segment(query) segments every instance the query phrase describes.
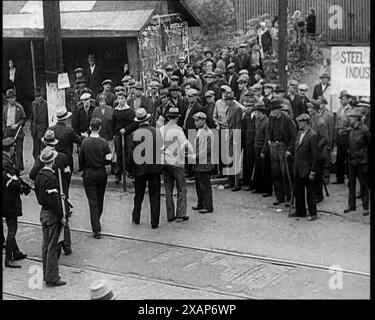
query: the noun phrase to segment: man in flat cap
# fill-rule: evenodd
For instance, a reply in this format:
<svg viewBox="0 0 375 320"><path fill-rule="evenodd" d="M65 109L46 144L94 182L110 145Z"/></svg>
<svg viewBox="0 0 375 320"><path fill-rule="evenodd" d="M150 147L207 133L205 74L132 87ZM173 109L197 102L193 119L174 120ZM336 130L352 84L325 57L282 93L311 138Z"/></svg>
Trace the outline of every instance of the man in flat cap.
<svg viewBox="0 0 375 320"><path fill-rule="evenodd" d="M291 174L288 175L287 168L288 162L291 158L294 151L296 135L296 129L293 120L281 112L282 105L280 101L274 98L271 103L271 110L267 135L267 142L270 147L271 166L272 178L276 199L275 206L290 201L291 195Z"/></svg>
<svg viewBox="0 0 375 320"><path fill-rule="evenodd" d="M114 107L114 103L116 100L116 95L111 92L112 82L112 80L111 79L107 79L102 82L103 91L102 91L96 96L95 105L97 106L99 105L98 98L101 95L105 95L107 100L107 105Z"/></svg>
<svg viewBox="0 0 375 320"><path fill-rule="evenodd" d="M197 205L192 208L194 210L198 210L202 214L213 212L212 189L210 179L210 173L214 167L212 156L212 151L214 148L214 136L212 131L208 127L206 121L207 117L205 113L201 112L197 112L193 117L195 125L198 130L195 140L196 154L192 157L195 163L194 166L196 188L197 198L198 198Z"/></svg>
<svg viewBox="0 0 375 320"><path fill-rule="evenodd" d="M159 93L159 102L157 107L152 115L150 119L150 122L151 126L159 128L163 125L165 124L166 119L165 114L171 105L169 98L169 90L167 89L161 89Z"/></svg>
<svg viewBox="0 0 375 320"><path fill-rule="evenodd" d="M327 156L327 148L329 141L329 135L327 126L321 118L319 112L320 106L320 102L317 100L312 100L307 104L308 108L308 112L311 119L310 122L310 126L315 132L317 134L318 148L317 166L315 183L316 191L316 197L317 203L322 202L324 198L323 193L323 170L324 166Z"/></svg>
<svg viewBox="0 0 375 320"><path fill-rule="evenodd" d="M235 64L236 63L232 62L228 64L227 69L227 79L226 77L227 82L231 88L237 101L239 101L240 97L237 80L239 79L239 75L238 74L235 70Z"/></svg>
<svg viewBox="0 0 375 320"><path fill-rule="evenodd" d="M309 89L307 85L308 84L302 83L298 85L298 91L299 95L302 97L302 103L304 107L305 110L307 110L307 103L311 101L310 100L307 96L308 90Z"/></svg>
<svg viewBox="0 0 375 320"><path fill-rule="evenodd" d="M295 145L294 174L294 185L295 207L295 212L290 215L290 217L306 217L305 196L305 189L306 191L306 196L309 214L307 216L307 221L313 221L317 219L317 211L315 189L316 173L319 153L318 148L318 139L316 133L310 128L310 116L306 114L301 114L296 119L299 126L299 133L298 133Z"/></svg>
<svg viewBox="0 0 375 320"><path fill-rule="evenodd" d="M338 111L337 114L335 130L335 142L337 147L336 164L336 181L332 184L343 184L345 181L345 173L347 173L348 164L347 160L348 156L347 154L348 144L348 136L350 129L350 123L348 115L352 108L350 104L352 96L345 90L341 91L339 98L341 106Z"/></svg>
<svg viewBox="0 0 375 320"><path fill-rule="evenodd" d="M293 112L291 102L286 97L285 99L286 92L285 88L281 85L280 84L276 84L273 91L273 97L274 99L278 99L278 101L281 101L282 106L285 105L287 105L288 106L293 120Z"/></svg>
<svg viewBox="0 0 375 320"><path fill-rule="evenodd" d="M34 94L35 99L32 103L31 118L31 123L30 127L31 135L33 139L33 156L35 161L39 156L43 145L41 140L48 127L49 120L48 117L48 110L47 101L43 99L43 95L40 88L36 88Z"/></svg>
<svg viewBox="0 0 375 320"><path fill-rule="evenodd" d="M349 166L349 181L348 185L349 189L348 206L343 212L346 213L356 210L356 179L358 178L360 185L360 192L362 200L363 210L363 215L366 216L369 214L369 158L370 136L370 132L367 126L362 121L362 112L357 108L351 110L348 115L350 123L348 156Z"/></svg>
<svg viewBox="0 0 375 320"><path fill-rule="evenodd" d="M173 66L171 64L167 64L165 68L165 76L162 81L162 86L164 89L168 89L171 85L171 78L173 74Z"/></svg>
<svg viewBox="0 0 375 320"><path fill-rule="evenodd" d="M202 103L205 104L207 103L205 96L205 93L209 90L214 91L215 93L215 101L217 101L221 96L221 92L220 87L216 84L215 73L213 72L207 72L204 74L204 78L206 83L203 88L202 91Z"/></svg>
<svg viewBox="0 0 375 320"><path fill-rule="evenodd" d="M183 120L181 116L185 111L187 107L188 103L188 98L186 97L182 97L181 93L180 92L180 88L177 84L173 84L168 90L169 90L169 98L172 106L177 107L179 110L180 115L178 120L178 124L181 128L183 125Z"/></svg>
<svg viewBox="0 0 375 320"><path fill-rule="evenodd" d="M265 113L268 118L270 114L271 104L272 99L273 101L274 96L273 92L275 87L274 84L270 83L265 83L263 87L264 93L264 97L263 101L266 109Z"/></svg>
<svg viewBox="0 0 375 320"><path fill-rule="evenodd" d="M175 75L179 77L179 80L178 85L181 86L183 82L183 79L186 74L186 71L185 66L186 62L184 57L179 57L177 64L178 64L178 68L173 72L173 75Z"/></svg>
<svg viewBox="0 0 375 320"><path fill-rule="evenodd" d="M290 103L292 108L294 120L295 119L301 114L307 112L303 103L302 98L298 93L298 81L294 80L290 80L289 83L288 87L288 91L284 96L285 99L289 100Z"/></svg>
<svg viewBox="0 0 375 320"><path fill-rule="evenodd" d="M93 98L94 96L95 98L98 94L100 92L103 78L102 71L100 67L96 65L96 62L95 57L93 54L89 54L88 59L87 58L88 64L89 64L87 69L86 76L88 82L87 85L92 91Z"/></svg>
<svg viewBox="0 0 375 320"><path fill-rule="evenodd" d="M329 85L330 76L327 74L329 73L323 73L320 77L321 82L314 87L313 96L311 97L315 100L316 100L320 97L318 96L325 96L328 100L330 96L328 90L329 92L330 83Z"/></svg>
<svg viewBox="0 0 375 320"><path fill-rule="evenodd" d="M223 85L228 85L228 84L225 77L225 71L219 68L216 68L214 72L215 72L216 82L216 83L220 88Z"/></svg>
<svg viewBox="0 0 375 320"><path fill-rule="evenodd" d="M17 221L19 216L22 216L22 203L20 195L31 191L23 188L23 186L19 178L19 171L15 166L12 160L13 154L15 151L15 138L9 137L2 140L2 169L3 191L1 216L5 218L8 229L5 250L5 267L14 268L22 268L15 261L26 258L26 255L20 252L16 241L17 226L18 222ZM4 236L2 232L2 237L4 241Z"/></svg>
<svg viewBox="0 0 375 320"><path fill-rule="evenodd" d="M241 75L237 81L238 82L237 86L238 85L239 98L238 100L240 104L244 104L246 97L245 97L248 92L249 76L245 75Z"/></svg>
<svg viewBox="0 0 375 320"><path fill-rule="evenodd" d="M251 59L250 55L246 52L248 46L244 43L239 46L239 52L234 58L234 62L236 67L236 71L238 72L243 69L245 69L249 71L251 67Z"/></svg>
<svg viewBox="0 0 375 320"><path fill-rule="evenodd" d="M80 97L85 93L90 93L92 97L93 95L92 90L87 87L87 82L85 78L81 78L76 81L76 85L75 85L71 102L70 106L70 110L72 113L72 118L74 119L76 114L77 108L77 106L80 102Z"/></svg>
<svg viewBox="0 0 375 320"><path fill-rule="evenodd" d="M206 117L206 122L209 128L212 129L216 127L213 117L215 106L215 95L214 91L210 90L205 93L205 96L207 103L208 104L204 105L202 111L206 114L207 118Z"/></svg>
<svg viewBox="0 0 375 320"><path fill-rule="evenodd" d="M159 81L154 80L150 82L149 86L150 90L150 94L146 97L146 111L152 115L154 114L160 103L159 90L161 87L161 85Z"/></svg>
<svg viewBox="0 0 375 320"><path fill-rule="evenodd" d="M6 93L7 103L3 109L3 137L11 137L16 138L16 142L15 151L12 156L12 159L16 166L20 171L24 170L23 155L23 143L25 134L23 128L26 122L26 115L24 110L22 106L16 100L16 95L14 89L8 89ZM19 130L17 138L16 136L18 129Z"/></svg>
<svg viewBox="0 0 375 320"><path fill-rule="evenodd" d="M134 86L134 97L128 98L127 103L130 107L131 109L135 111L139 108L145 108L148 113L150 113L148 109L147 111L147 99L143 92L144 88L141 82L137 81Z"/></svg>

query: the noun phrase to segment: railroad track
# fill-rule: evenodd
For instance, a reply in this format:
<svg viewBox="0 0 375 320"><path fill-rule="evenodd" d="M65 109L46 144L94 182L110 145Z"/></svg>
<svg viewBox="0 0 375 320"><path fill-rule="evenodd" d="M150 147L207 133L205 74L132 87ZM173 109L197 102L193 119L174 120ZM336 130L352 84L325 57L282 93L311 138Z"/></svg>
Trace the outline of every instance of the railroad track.
<svg viewBox="0 0 375 320"><path fill-rule="evenodd" d="M283 259L261 256L257 255L211 248L207 248L180 244L169 243L165 242L122 235L112 233L108 233L102 232L102 236L106 236L111 238L128 240L167 246L171 247L184 249L211 253L237 257L249 259L257 261L285 267L292 267L296 268L300 267L318 270L323 270L327 271L331 270L331 266L320 265ZM359 271L347 269L342 269L342 274L358 275L356 276L370 277L370 273ZM75 232L87 234L92 234L92 232L88 230L76 228L70 228L70 230ZM19 221L19 224L41 227L40 224L28 221Z"/></svg>
<svg viewBox="0 0 375 320"><path fill-rule="evenodd" d="M17 300L21 299L22 300L38 300L36 299L22 295L12 293L5 291L2 292L3 296L3 301L5 296L6 298L8 295L8 297L17 299Z"/></svg>

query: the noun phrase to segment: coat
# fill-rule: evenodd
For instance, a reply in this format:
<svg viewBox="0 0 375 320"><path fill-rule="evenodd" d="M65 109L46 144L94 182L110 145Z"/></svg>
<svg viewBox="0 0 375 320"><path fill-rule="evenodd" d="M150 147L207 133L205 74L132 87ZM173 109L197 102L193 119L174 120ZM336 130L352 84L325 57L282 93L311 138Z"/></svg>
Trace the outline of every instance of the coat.
<svg viewBox="0 0 375 320"><path fill-rule="evenodd" d="M102 89L102 84L103 78L102 71L100 67L96 65L93 74L91 74L90 66L87 67L86 76L87 83L87 87L91 89L93 93L93 95L95 98Z"/></svg>
<svg viewBox="0 0 375 320"><path fill-rule="evenodd" d="M211 156L212 151L211 151L214 147L214 134L208 127L197 130L197 135L195 139L196 153L197 157L196 159L196 163L194 166L194 171L199 172L211 172L215 165L211 162L213 162Z"/></svg>
<svg viewBox="0 0 375 320"><path fill-rule="evenodd" d="M230 77L230 75L228 74L226 79L229 85L234 93L234 96L236 100L239 100L240 98L240 92L238 87L238 83L239 75L235 72L232 77L231 81L229 81Z"/></svg>
<svg viewBox="0 0 375 320"><path fill-rule="evenodd" d="M254 149L261 152L264 150L268 150L268 144L266 140L267 136L268 124L268 120L267 116L265 116L261 119L255 119L255 124L254 145Z"/></svg>
<svg viewBox="0 0 375 320"><path fill-rule="evenodd" d="M188 101L186 97L179 96L176 102L175 103L171 96L170 99L170 101L173 106L178 108L179 110L180 115L181 115L178 121L178 126L182 127L183 125L184 118L183 117L184 114L188 104Z"/></svg>
<svg viewBox="0 0 375 320"><path fill-rule="evenodd" d="M212 84L207 84L203 87L202 91L202 95L201 96L202 100L201 100L203 105L207 104L207 99L206 101L205 93L210 90L214 91L215 93L215 101L216 101L221 98L221 91L219 86L215 83L210 83Z"/></svg>
<svg viewBox="0 0 375 320"><path fill-rule="evenodd" d="M292 99L289 95L289 94L285 93L284 98L288 100L290 102L292 109L293 115L293 119L296 119L299 115L303 113L307 113L307 108L306 110L301 96L297 94L295 96L293 100Z"/></svg>
<svg viewBox="0 0 375 320"><path fill-rule="evenodd" d="M304 179L308 179L310 172L317 172L318 166L318 157L319 153L318 148L318 138L316 133L310 127L303 138L301 143L299 143L300 138L302 131L298 133L295 145L294 166L294 170L295 176Z"/></svg>
<svg viewBox="0 0 375 320"><path fill-rule="evenodd" d="M327 151L326 148L328 146L329 136L327 127L323 121L318 114L311 118L311 120L310 125L317 135L318 146L319 154L318 159L325 159Z"/></svg>
<svg viewBox="0 0 375 320"><path fill-rule="evenodd" d="M89 125L92 118L93 110L94 112L95 107L92 103L87 111L89 112L86 112L83 106L83 104L80 104L77 110L76 115L73 120L72 126L77 135L79 135L82 133L88 132L89 130Z"/></svg>
<svg viewBox="0 0 375 320"><path fill-rule="evenodd" d="M325 108L320 111L320 116L323 121L327 127L328 131L328 146L331 148L334 140L334 130L335 132L334 124L334 120L332 114Z"/></svg>
<svg viewBox="0 0 375 320"><path fill-rule="evenodd" d="M26 115L23 108L20 104L16 102L15 123L16 124L22 127L20 130L18 137L22 138L25 136L23 128L26 122ZM10 104L6 104L3 110L3 138L8 137L15 137L16 134L18 129L11 129L10 127L6 127L7 120L7 116L9 105Z"/></svg>
<svg viewBox="0 0 375 320"><path fill-rule="evenodd" d="M213 115L215 106L215 103L211 103L213 104L208 104L203 107L202 110L206 115L207 116L206 121L208 128L210 128L211 129L216 127L215 123L213 119Z"/></svg>
<svg viewBox="0 0 375 320"><path fill-rule="evenodd" d="M270 33L268 30L261 35L260 44L262 48L263 52L263 54L268 54L271 52L272 46L272 38Z"/></svg>
<svg viewBox="0 0 375 320"><path fill-rule="evenodd" d="M245 147L250 150L253 150L255 137L255 117L252 118L251 115L252 112L249 110L247 110L243 119L242 124L242 146Z"/></svg>
<svg viewBox="0 0 375 320"><path fill-rule="evenodd" d="M147 124L141 124L137 130L132 133L131 145L130 170L134 176L142 176L152 174L161 174L161 166L160 162L161 156L161 149L163 144L163 140L161 134L159 130ZM145 159L144 163L137 163L133 156L135 149L142 144L147 148L141 154ZM149 159L151 163L146 163ZM150 156L153 158L148 159ZM151 149L147 149L148 146ZM152 141L149 139L152 138ZM139 141L137 140L142 139Z"/></svg>
<svg viewBox="0 0 375 320"><path fill-rule="evenodd" d="M245 69L249 71L250 74L251 68L251 58L249 54L246 53L242 55L240 54L239 54L234 57L235 68L237 73L242 70Z"/></svg>
<svg viewBox="0 0 375 320"><path fill-rule="evenodd" d="M97 96L95 102L96 106L99 106L99 98L101 95L105 95L107 99L107 105L112 107L113 109L116 99L116 95L113 93L109 91L109 92L104 93L104 91L101 91Z"/></svg>
<svg viewBox="0 0 375 320"><path fill-rule="evenodd" d="M47 102L43 99L40 103L35 101L32 103L31 118L31 124L30 129L32 138L41 139L44 135L48 127L49 122L48 115L48 109Z"/></svg>
<svg viewBox="0 0 375 320"><path fill-rule="evenodd" d="M171 80L167 77L165 77L162 81L162 86L164 89L168 89L171 85Z"/></svg>
<svg viewBox="0 0 375 320"><path fill-rule="evenodd" d="M357 127L351 129L349 133L349 148L348 157L350 164L355 165L360 165L365 164L369 162L369 158L370 136L370 132L368 128L365 124L360 123Z"/></svg>
<svg viewBox="0 0 375 320"><path fill-rule="evenodd" d="M193 118L194 115L199 112L204 112L202 105L197 102L196 102L191 106L190 113L189 110L190 105L188 105L186 109L181 118L182 118L182 122L183 126L181 127L185 130L194 129L196 129L195 122ZM184 126L185 122L185 118L187 114L186 122L186 126ZM186 113L189 112L188 114Z"/></svg>
<svg viewBox="0 0 375 320"><path fill-rule="evenodd" d="M140 107L145 108L148 114L149 112L150 114L150 110L148 110L147 99L148 98L144 95L141 95L141 100ZM127 100L127 103L132 110L137 111L134 108L134 103L136 98L134 97L132 97Z"/></svg>
<svg viewBox="0 0 375 320"><path fill-rule="evenodd" d="M329 89L330 84L329 83L323 92L322 84L320 84L322 83L318 84L314 87L313 94L312 98L315 100L316 100L321 96L323 96L325 92Z"/></svg>
<svg viewBox="0 0 375 320"><path fill-rule="evenodd" d="M233 137L234 129L241 130L242 128L242 109L237 101L233 101L231 105L229 107L227 113L227 123L229 131L228 141L229 145L229 155L232 156L233 154Z"/></svg>
<svg viewBox="0 0 375 320"><path fill-rule="evenodd" d="M73 128L67 126L62 122L57 122L57 124L49 128L54 131L56 139L60 140L55 147L56 151L64 153L66 155L71 172L75 171L74 170L73 159L72 153L73 155L73 143L79 144L83 141L83 137L76 134Z"/></svg>
<svg viewBox="0 0 375 320"><path fill-rule="evenodd" d="M2 178L3 182L2 189L3 187L2 213L2 217L7 218L14 218L22 215L22 204L20 195L22 191L21 182L18 180L19 176L19 172L15 166L8 153L3 152L2 159ZM7 175L15 176L15 180L11 180Z"/></svg>
<svg viewBox="0 0 375 320"><path fill-rule="evenodd" d="M112 126L112 117L114 110L114 109L109 106L105 106L104 113L102 112L101 107L97 107L93 110L92 117L101 119L102 123L101 128L99 135L106 140L112 140L114 135L114 130Z"/></svg>
<svg viewBox="0 0 375 320"><path fill-rule="evenodd" d="M183 75L180 70L181 69L176 69L173 73L173 75L175 75L179 77L179 80L178 85L181 86L183 82L184 78L184 77L187 73L185 69L182 71L184 71Z"/></svg>

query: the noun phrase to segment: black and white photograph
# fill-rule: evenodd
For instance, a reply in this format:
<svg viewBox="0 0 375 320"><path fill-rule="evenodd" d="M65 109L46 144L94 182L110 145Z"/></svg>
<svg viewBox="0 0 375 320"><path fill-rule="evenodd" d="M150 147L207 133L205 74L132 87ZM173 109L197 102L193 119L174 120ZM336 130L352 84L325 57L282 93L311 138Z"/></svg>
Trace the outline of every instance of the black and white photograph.
<svg viewBox="0 0 375 320"><path fill-rule="evenodd" d="M2 1L2 300L24 301L31 300L137 300L137 307L128 305L134 317L164 319L235 317L240 310L238 303L254 300L370 300L372 195L371 166L370 36L371 24L371 0L169 0L147 1L56 1ZM243 304L240 311L250 312Z"/></svg>

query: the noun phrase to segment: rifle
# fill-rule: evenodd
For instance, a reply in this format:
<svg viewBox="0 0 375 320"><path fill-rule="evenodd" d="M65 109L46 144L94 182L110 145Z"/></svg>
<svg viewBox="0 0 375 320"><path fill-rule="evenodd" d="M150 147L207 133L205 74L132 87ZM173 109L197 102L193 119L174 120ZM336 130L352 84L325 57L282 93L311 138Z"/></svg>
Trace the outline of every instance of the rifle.
<svg viewBox="0 0 375 320"><path fill-rule="evenodd" d="M289 164L287 155L285 154L284 156L285 158L287 174L290 187L291 191L291 196L289 205L288 216L290 217L292 215L292 211L294 202L294 187L292 183L290 174L289 169Z"/></svg>
<svg viewBox="0 0 375 320"><path fill-rule="evenodd" d="M15 134L14 140L16 140L22 127L21 124L17 130L16 135Z"/></svg>
<svg viewBox="0 0 375 320"><path fill-rule="evenodd" d="M30 195L31 190L34 190L35 192L34 188L20 177L16 177L18 178L16 179L8 173L7 172L7 177L11 179L12 180L19 180L21 184L21 194L23 193L26 197L29 193Z"/></svg>
<svg viewBox="0 0 375 320"><path fill-rule="evenodd" d="M63 192L63 188L62 179L61 170L62 169L58 168L58 176L60 192L60 196L63 212L63 216L66 221L65 220L65 224L67 223L67 215L64 198L65 198L65 196ZM58 243L64 241L64 229L65 225L64 225L61 229L58 241Z"/></svg>

